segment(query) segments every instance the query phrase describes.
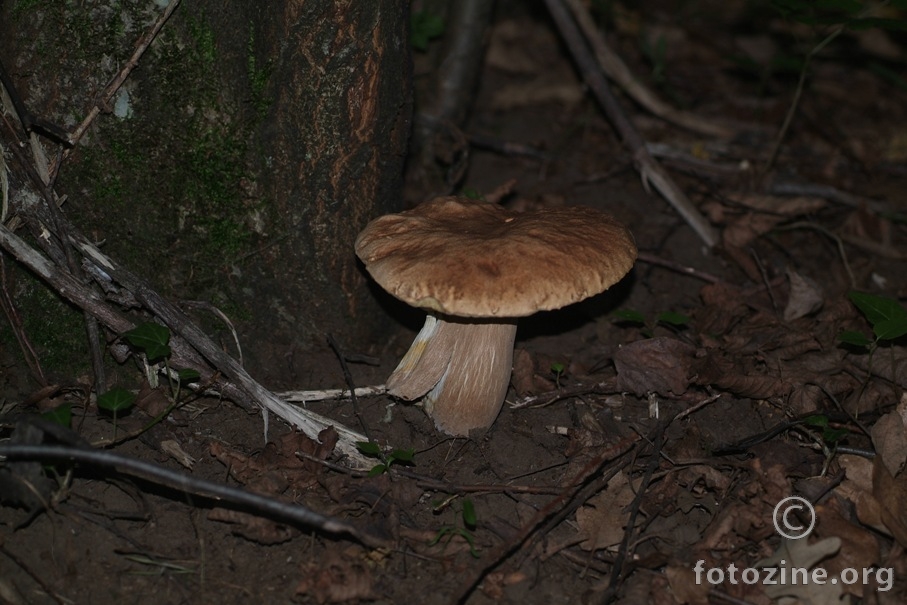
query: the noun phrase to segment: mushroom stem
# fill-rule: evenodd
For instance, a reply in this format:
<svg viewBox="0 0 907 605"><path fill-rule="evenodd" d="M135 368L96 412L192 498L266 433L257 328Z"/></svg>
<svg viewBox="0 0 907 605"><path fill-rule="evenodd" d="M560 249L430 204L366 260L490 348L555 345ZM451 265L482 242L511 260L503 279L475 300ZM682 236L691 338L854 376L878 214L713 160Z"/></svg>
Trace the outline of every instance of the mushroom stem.
<svg viewBox="0 0 907 605"><path fill-rule="evenodd" d="M429 314L424 325L408 351L387 381L387 389L390 394L409 401L422 397L424 407L439 429L450 434L466 436L472 429L485 429L491 426L501 409L510 381L516 325L516 319L495 320L459 318Z"/></svg>

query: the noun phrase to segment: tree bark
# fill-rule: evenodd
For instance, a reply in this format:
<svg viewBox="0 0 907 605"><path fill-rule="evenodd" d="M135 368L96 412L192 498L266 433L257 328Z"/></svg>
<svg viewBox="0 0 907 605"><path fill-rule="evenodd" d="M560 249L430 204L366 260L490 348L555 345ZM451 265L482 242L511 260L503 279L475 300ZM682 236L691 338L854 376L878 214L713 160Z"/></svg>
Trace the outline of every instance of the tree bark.
<svg viewBox="0 0 907 605"><path fill-rule="evenodd" d="M403 166L411 112L407 6L395 0L283 0L265 3L198 0L180 5L114 100L63 163L56 189L69 197L64 210L93 240L106 242L104 250L173 298L208 300L225 311L239 328L249 370L269 383L304 385L293 369L305 361L292 355L313 350L331 332L350 349L365 349L390 327L374 318L384 317L352 250L356 234L373 217L400 209ZM31 112L71 131L92 108L94 95L103 89L156 13L158 3L133 0L116 3L89 1L78 3L0 3L0 55ZM51 158L55 145L44 142Z"/></svg>

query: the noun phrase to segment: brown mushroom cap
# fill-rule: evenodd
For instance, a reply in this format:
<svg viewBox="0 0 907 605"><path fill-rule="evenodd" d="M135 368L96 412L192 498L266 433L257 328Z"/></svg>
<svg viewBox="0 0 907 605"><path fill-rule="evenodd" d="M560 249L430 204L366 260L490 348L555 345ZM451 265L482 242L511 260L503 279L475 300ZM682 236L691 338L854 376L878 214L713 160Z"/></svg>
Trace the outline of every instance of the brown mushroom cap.
<svg viewBox="0 0 907 605"><path fill-rule="evenodd" d="M611 216L591 208L579 206L551 208L523 213L513 212L496 204L457 197L441 197L422 204L412 210L380 217L369 223L357 238L355 249L370 274L385 290L410 305L460 317L523 317L539 311L556 309L602 292L621 279L632 267L638 253L633 238L628 230Z"/></svg>

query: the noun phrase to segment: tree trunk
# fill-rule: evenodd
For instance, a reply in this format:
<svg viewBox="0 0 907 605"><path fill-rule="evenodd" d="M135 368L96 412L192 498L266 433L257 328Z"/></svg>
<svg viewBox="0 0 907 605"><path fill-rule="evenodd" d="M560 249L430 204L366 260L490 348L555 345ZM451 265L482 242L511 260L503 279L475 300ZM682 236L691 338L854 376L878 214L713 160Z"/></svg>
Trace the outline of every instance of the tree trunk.
<svg viewBox="0 0 907 605"><path fill-rule="evenodd" d="M93 239L105 242L105 252L146 277L165 294L180 299L205 299L223 310L239 328L247 368L267 381L291 384L305 375L295 373L305 359L292 357L323 343L329 332L351 347L363 349L387 328L374 318L383 316L351 249L356 234L372 217L400 209L403 163L408 137L411 108L406 5L395 0L325 0L254 2L199 0L181 4L108 109L64 163L56 189L70 196L64 210ZM130 0L113 4L108 2L52 3L10 2L0 3L0 56L30 111L72 131L90 109L94 98L131 54L135 41L157 16L161 3ZM229 346L229 331L213 320L205 325ZM45 143L52 158L54 145Z"/></svg>

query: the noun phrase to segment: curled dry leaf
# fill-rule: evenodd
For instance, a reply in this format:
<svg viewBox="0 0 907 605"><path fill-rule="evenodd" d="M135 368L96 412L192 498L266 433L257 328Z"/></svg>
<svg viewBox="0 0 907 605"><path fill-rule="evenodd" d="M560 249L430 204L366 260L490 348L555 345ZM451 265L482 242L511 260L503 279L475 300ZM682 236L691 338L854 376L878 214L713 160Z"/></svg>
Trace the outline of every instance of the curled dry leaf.
<svg viewBox="0 0 907 605"><path fill-rule="evenodd" d="M787 273L790 289L788 300L784 310L783 315L785 321L792 321L816 312L822 307L824 300L824 294L821 287L813 280L803 276L788 267Z"/></svg>
<svg viewBox="0 0 907 605"><path fill-rule="evenodd" d="M618 376L617 385L620 390L630 392L641 396L653 392L665 396L676 396L685 393L690 382L690 369L693 364L696 350L693 346L673 338L657 337L631 343L621 347L614 353L614 361Z"/></svg>

